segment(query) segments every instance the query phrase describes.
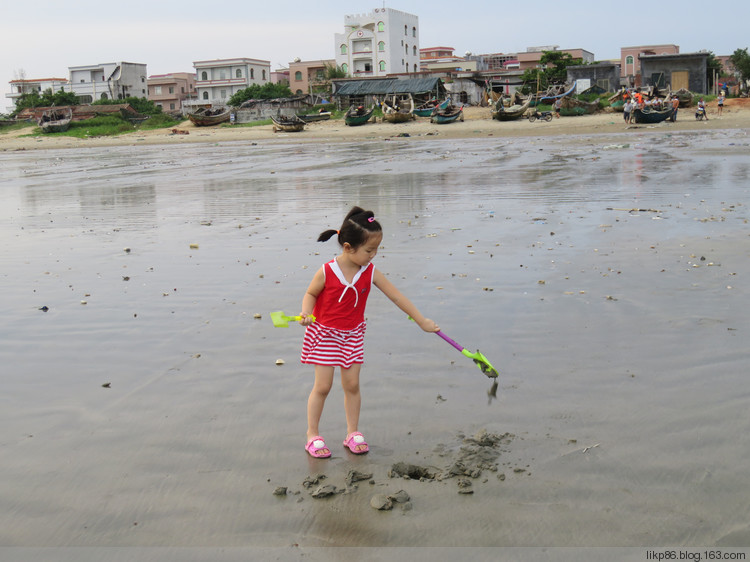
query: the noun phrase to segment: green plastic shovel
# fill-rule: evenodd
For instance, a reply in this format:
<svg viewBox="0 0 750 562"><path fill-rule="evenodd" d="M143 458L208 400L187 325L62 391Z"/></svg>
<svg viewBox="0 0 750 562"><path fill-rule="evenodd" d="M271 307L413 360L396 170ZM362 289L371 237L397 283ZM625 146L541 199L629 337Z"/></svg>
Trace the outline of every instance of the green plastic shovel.
<svg viewBox="0 0 750 562"><path fill-rule="evenodd" d="M472 359L477 366L487 377L494 378L498 377L498 372L491 364L483 354L478 350L475 352L471 352L453 340L448 336L439 330L436 334L455 348L468 358Z"/></svg>
<svg viewBox="0 0 750 562"><path fill-rule="evenodd" d="M282 311L278 311L274 312L271 312L270 315L274 326L278 328L285 328L289 326L289 322L297 322L301 320L301 316L289 316L285 315ZM314 321L315 321L315 316L308 316Z"/></svg>

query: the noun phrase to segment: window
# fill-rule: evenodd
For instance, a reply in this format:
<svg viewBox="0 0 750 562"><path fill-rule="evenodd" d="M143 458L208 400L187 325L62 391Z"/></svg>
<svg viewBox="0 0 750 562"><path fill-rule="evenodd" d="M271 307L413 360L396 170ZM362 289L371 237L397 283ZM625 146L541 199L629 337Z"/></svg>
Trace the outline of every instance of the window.
<svg viewBox="0 0 750 562"><path fill-rule="evenodd" d="M298 89L296 92L297 95L302 95L303 93L301 89Z"/></svg>
<svg viewBox="0 0 750 562"><path fill-rule="evenodd" d="M170 86L169 89L169 94L173 94L175 93L174 91L174 87L172 86Z"/></svg>
<svg viewBox="0 0 750 562"><path fill-rule="evenodd" d="M262 80L264 80L264 82L267 78L266 74L266 70L264 68L262 71Z"/></svg>
<svg viewBox="0 0 750 562"><path fill-rule="evenodd" d="M412 30L412 36L415 37L416 37L416 27L413 27Z"/></svg>
<svg viewBox="0 0 750 562"><path fill-rule="evenodd" d="M185 92L185 88L183 87L181 87L181 93L184 94Z"/></svg>
<svg viewBox="0 0 750 562"><path fill-rule="evenodd" d="M380 61L379 64L379 69L382 73L383 72L386 70L386 65L385 61Z"/></svg>
<svg viewBox="0 0 750 562"><path fill-rule="evenodd" d="M407 43L405 46L405 54L408 55L409 53L409 48Z"/></svg>
<svg viewBox="0 0 750 562"><path fill-rule="evenodd" d="M209 99L209 95L207 91L204 91L203 94L203 98L204 100L208 100Z"/></svg>
<svg viewBox="0 0 750 562"><path fill-rule="evenodd" d="M320 80L319 81L324 79L324 70L320 69L317 69L316 74L316 80Z"/></svg>
<svg viewBox="0 0 750 562"><path fill-rule="evenodd" d="M250 79L254 79L254 69L252 68L250 68Z"/></svg>
<svg viewBox="0 0 750 562"><path fill-rule="evenodd" d="M416 56L417 55L417 51L416 46L413 46L413 56Z"/></svg>
<svg viewBox="0 0 750 562"><path fill-rule="evenodd" d="M348 76L348 64L344 63L341 66L342 69L344 73L346 73Z"/></svg>
<svg viewBox="0 0 750 562"><path fill-rule="evenodd" d="M346 44L342 44L340 47L340 54L345 55L347 54L347 46Z"/></svg>
<svg viewBox="0 0 750 562"><path fill-rule="evenodd" d="M380 52L384 52L385 50L385 43L382 41L381 40L378 44L378 51Z"/></svg>
<svg viewBox="0 0 750 562"><path fill-rule="evenodd" d="M223 70L221 71L220 72L220 80L225 80L226 78L226 74L224 70Z"/></svg>
<svg viewBox="0 0 750 562"><path fill-rule="evenodd" d="M203 71L201 75L203 77L200 79L204 80L208 80L208 75L206 71Z"/></svg>
<svg viewBox="0 0 750 562"><path fill-rule="evenodd" d="M385 26L384 22L380 21L377 24L377 29L379 32L383 32L385 30Z"/></svg>
<svg viewBox="0 0 750 562"><path fill-rule="evenodd" d="M627 56L626 59L626 64L633 64L634 60L633 56Z"/></svg>
<svg viewBox="0 0 750 562"><path fill-rule="evenodd" d="M237 69L236 72L236 78L242 78L242 71L241 69Z"/></svg>
<svg viewBox="0 0 750 562"><path fill-rule="evenodd" d="M175 110L175 105L174 103L170 103L170 110Z"/></svg>
<svg viewBox="0 0 750 562"><path fill-rule="evenodd" d="M226 90L221 90L220 93L220 98L222 99L227 99Z"/></svg>
<svg viewBox="0 0 750 562"><path fill-rule="evenodd" d="M160 86L155 86L154 90L154 94L157 95L161 95L162 93L162 87Z"/></svg>
<svg viewBox="0 0 750 562"><path fill-rule="evenodd" d="M301 81L302 79L302 72L300 71L296 71L295 74L295 81Z"/></svg>
<svg viewBox="0 0 750 562"><path fill-rule="evenodd" d="M102 93L100 97L103 101L104 100L108 99L108 97L106 93Z"/></svg>
<svg viewBox="0 0 750 562"><path fill-rule="evenodd" d="M408 27L406 24L404 27L404 32L405 36L408 35Z"/></svg>

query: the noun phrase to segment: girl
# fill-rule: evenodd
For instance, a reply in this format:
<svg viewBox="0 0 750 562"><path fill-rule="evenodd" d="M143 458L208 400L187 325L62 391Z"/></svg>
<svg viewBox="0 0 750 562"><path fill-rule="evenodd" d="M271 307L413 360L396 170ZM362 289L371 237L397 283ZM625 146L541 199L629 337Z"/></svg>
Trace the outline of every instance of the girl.
<svg viewBox="0 0 750 562"><path fill-rule="evenodd" d="M308 400L308 424L306 450L314 458L328 458L332 453L319 433L319 423L327 396L332 386L335 367L340 367L347 427L347 434L344 444L352 453L363 454L370 450L358 427L361 402L359 383L360 368L363 361L363 344L366 325L364 313L371 286L375 285L398 307L417 322L424 331L435 332L440 329L434 321L424 317L412 303L378 270L371 263L383 238L381 225L375 220L373 213L355 206L347 214L339 230L327 230L320 234L318 241L325 242L337 234L342 253L319 269L314 276L303 298L300 324L306 327L301 358L302 363L315 365L315 381Z"/></svg>

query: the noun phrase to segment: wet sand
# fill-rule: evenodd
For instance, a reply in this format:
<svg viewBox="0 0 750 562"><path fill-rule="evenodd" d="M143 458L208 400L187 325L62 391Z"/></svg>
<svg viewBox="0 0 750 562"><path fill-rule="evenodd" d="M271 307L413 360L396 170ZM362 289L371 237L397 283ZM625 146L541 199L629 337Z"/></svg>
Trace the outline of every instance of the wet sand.
<svg viewBox="0 0 750 562"><path fill-rule="evenodd" d="M269 548L271 557L316 557L321 547L633 547L686 547L748 547L746 374L750 262L748 223L748 128L677 131L666 125L598 136L564 135L528 138L421 138L361 139L355 144L244 140L182 146L105 146L0 153L4 252L0 362L8 367L0 378L2 463L0 545L7 547L195 547L202 557L218 548ZM342 392L334 386L320 428L335 456L314 461L303 451L306 401L313 373L298 363L301 328L273 329L269 311L296 313L311 274L338 248L313 241L321 230L337 226L350 204L374 208L386 232L376 265L448 334L470 349L480 348L500 372L496 399L488 395L492 382L469 361L434 335L422 333L377 292L369 302L361 426L372 452L357 457L344 451ZM373 496L400 497L409 497L385 512L372 507ZM426 468L430 478L403 478L393 466ZM312 493L327 484L340 493L316 499ZM347 482L352 469L371 477ZM538 131L549 124L523 124Z"/></svg>

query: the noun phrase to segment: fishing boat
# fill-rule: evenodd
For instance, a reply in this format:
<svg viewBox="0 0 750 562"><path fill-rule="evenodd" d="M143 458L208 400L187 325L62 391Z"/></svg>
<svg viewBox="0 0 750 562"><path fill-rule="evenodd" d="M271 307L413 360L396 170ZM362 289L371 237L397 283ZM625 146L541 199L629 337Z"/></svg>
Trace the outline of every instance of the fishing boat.
<svg viewBox="0 0 750 562"><path fill-rule="evenodd" d="M278 116L272 116L271 118L273 122L273 131L275 132L279 131L286 132L298 132L303 130L306 124L306 122L295 115L291 116L280 115Z"/></svg>
<svg viewBox="0 0 750 562"><path fill-rule="evenodd" d="M230 108L218 108L214 109L206 108L201 108L193 113L189 113L188 116L189 120L196 126L211 126L220 124L229 121L231 116L231 112Z"/></svg>
<svg viewBox="0 0 750 562"><path fill-rule="evenodd" d="M441 110L446 109L451 103L451 98L446 98L443 102L439 103L436 99L433 98L427 102L417 107L413 110L414 115L421 117L431 117L436 107Z"/></svg>
<svg viewBox="0 0 750 562"><path fill-rule="evenodd" d="M68 130L72 117L72 110L69 106L64 108L51 108L44 111L38 121L38 124L43 133L47 133L62 132Z"/></svg>
<svg viewBox="0 0 750 562"><path fill-rule="evenodd" d="M395 95L391 102L385 100L382 102L383 120L392 123L401 123L415 119L413 98L410 93L408 99L402 100L397 100Z"/></svg>
<svg viewBox="0 0 750 562"><path fill-rule="evenodd" d="M693 100L693 94L689 90L685 88L680 89L671 93L671 97L677 97L679 101L679 107L691 107Z"/></svg>
<svg viewBox="0 0 750 562"><path fill-rule="evenodd" d="M521 117L531 105L532 97L530 96L524 100L517 98L513 100L515 102L511 105L505 106L507 98L499 98L492 109L492 118L501 121L506 121L515 120Z"/></svg>
<svg viewBox="0 0 750 562"><path fill-rule="evenodd" d="M614 111L623 112L624 110L625 99L624 95L625 91L624 90L620 90L612 96L608 98L609 104Z"/></svg>
<svg viewBox="0 0 750 562"><path fill-rule="evenodd" d="M574 81L572 86L568 90L564 91L559 91L563 88L560 86L553 86L549 88L547 92L539 98L538 102L548 102L552 101L572 95L575 91L577 82Z"/></svg>
<svg viewBox="0 0 750 562"><path fill-rule="evenodd" d="M436 108L430 118L430 123L442 124L451 123L457 120L463 121L463 105L459 107L452 105L450 105L442 109Z"/></svg>
<svg viewBox="0 0 750 562"><path fill-rule="evenodd" d="M374 107L372 107L368 110L361 106L351 106L347 111L344 118L346 125L355 126L363 125L371 118L374 111Z"/></svg>
<svg viewBox="0 0 750 562"><path fill-rule="evenodd" d="M563 98L562 97L560 116L574 116L595 113L599 108L599 102L596 100L589 102L568 96Z"/></svg>
<svg viewBox="0 0 750 562"><path fill-rule="evenodd" d="M297 117L307 123L316 122L327 120L331 119L331 112L327 112L321 111L322 112L307 114L297 114Z"/></svg>
<svg viewBox="0 0 750 562"><path fill-rule="evenodd" d="M644 109L636 108L633 112L635 123L648 123L650 124L663 122L671 117L673 113L673 108L671 107L661 110L654 109L649 107L642 108Z"/></svg>

